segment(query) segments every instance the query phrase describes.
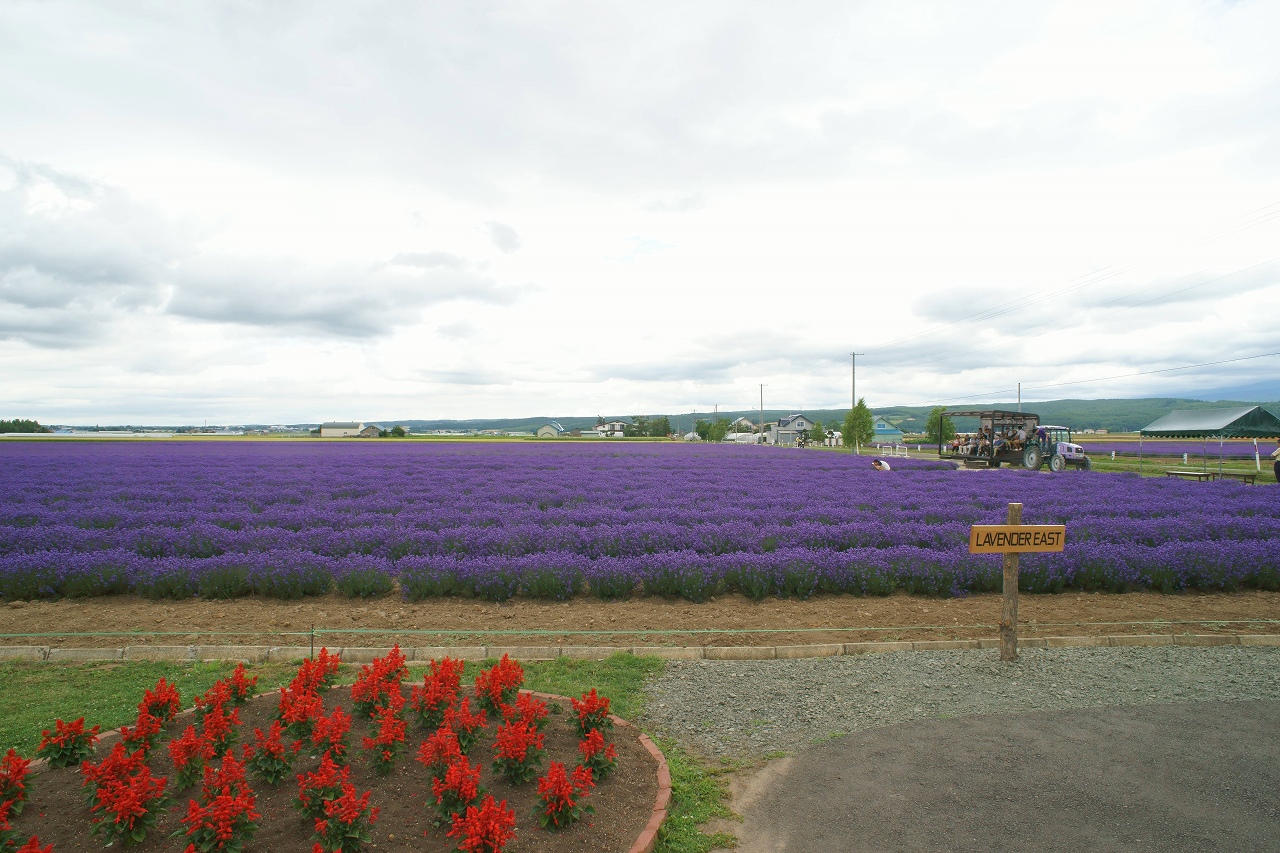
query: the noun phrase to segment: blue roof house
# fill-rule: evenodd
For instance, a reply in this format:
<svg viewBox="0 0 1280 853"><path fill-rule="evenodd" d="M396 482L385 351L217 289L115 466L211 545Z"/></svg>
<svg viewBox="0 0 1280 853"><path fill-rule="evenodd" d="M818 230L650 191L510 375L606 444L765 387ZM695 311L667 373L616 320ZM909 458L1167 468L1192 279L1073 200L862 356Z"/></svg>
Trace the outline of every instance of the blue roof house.
<svg viewBox="0 0 1280 853"><path fill-rule="evenodd" d="M904 433L883 419L876 419L874 425L874 436L873 443L878 444L898 444L902 442Z"/></svg>

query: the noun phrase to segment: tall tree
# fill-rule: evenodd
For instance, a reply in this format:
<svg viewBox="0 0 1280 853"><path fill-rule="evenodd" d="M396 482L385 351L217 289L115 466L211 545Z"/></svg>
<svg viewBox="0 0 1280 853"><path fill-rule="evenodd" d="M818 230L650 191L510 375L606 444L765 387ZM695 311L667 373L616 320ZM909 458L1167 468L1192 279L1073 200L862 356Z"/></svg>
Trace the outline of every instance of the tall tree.
<svg viewBox="0 0 1280 853"><path fill-rule="evenodd" d="M938 405L930 411L926 425L926 436L929 442L937 444L948 441L955 436L956 432L954 424L950 417L943 417L944 407Z"/></svg>
<svg viewBox="0 0 1280 853"><path fill-rule="evenodd" d="M672 433L672 428L668 416L662 416L656 418L649 423L648 434L651 437L666 437Z"/></svg>
<svg viewBox="0 0 1280 853"><path fill-rule="evenodd" d="M842 433L842 442L846 447L857 448L864 444L869 443L874 437L874 421L871 411L865 402L865 398L859 398L855 407L844 418Z"/></svg>
<svg viewBox="0 0 1280 853"><path fill-rule="evenodd" d="M726 418L718 418L710 426L708 430L707 440L718 442L724 440L728 433L730 428L730 421Z"/></svg>

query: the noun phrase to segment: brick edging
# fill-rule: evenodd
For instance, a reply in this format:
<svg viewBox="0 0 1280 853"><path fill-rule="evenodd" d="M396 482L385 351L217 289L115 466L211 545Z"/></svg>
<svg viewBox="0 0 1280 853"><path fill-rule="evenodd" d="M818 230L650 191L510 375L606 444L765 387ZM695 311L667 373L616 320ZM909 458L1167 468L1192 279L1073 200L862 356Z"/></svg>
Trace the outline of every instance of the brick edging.
<svg viewBox="0 0 1280 853"><path fill-rule="evenodd" d="M1000 646L997 638L962 640L893 641L771 646L642 646L628 647L540 646L408 647L401 649L408 662L424 662L448 656L467 661L476 661L508 655L516 660L603 659L617 653L656 657L668 660L749 660L830 657L882 652L996 649ZM308 657L312 651L307 647L233 646L137 646L118 648L66 648L35 646L0 646L0 660L79 661L116 660L160 660L183 661L240 660L251 662L289 662ZM1280 634L1167 634L1032 637L1018 640L1022 648L1193 646L1280 646ZM346 647L331 650L347 663L367 663L391 649Z"/></svg>

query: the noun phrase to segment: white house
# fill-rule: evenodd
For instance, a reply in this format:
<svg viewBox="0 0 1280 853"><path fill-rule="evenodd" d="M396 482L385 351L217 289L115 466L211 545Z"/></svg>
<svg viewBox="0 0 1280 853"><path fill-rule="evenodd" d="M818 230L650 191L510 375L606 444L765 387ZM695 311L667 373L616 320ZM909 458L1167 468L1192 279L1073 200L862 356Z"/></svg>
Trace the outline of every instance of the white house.
<svg viewBox="0 0 1280 853"><path fill-rule="evenodd" d="M372 437L379 437L382 428L377 425L369 425L358 431L358 436L367 438Z"/></svg>
<svg viewBox="0 0 1280 853"><path fill-rule="evenodd" d="M630 425L621 421L612 421L605 423L596 425L593 430L605 438L623 437L625 428Z"/></svg>
<svg viewBox="0 0 1280 853"><path fill-rule="evenodd" d="M358 436L364 427L364 423L354 422L326 422L321 424L320 431L321 438L348 437L353 437Z"/></svg>
<svg viewBox="0 0 1280 853"><path fill-rule="evenodd" d="M755 432L757 425L748 418L744 416L733 421L730 425L730 433L751 433Z"/></svg>
<svg viewBox="0 0 1280 853"><path fill-rule="evenodd" d="M770 425L768 437L768 443L783 446L795 446L798 442L801 430L807 431L813 428L814 422L802 414L795 414L782 418L775 424Z"/></svg>

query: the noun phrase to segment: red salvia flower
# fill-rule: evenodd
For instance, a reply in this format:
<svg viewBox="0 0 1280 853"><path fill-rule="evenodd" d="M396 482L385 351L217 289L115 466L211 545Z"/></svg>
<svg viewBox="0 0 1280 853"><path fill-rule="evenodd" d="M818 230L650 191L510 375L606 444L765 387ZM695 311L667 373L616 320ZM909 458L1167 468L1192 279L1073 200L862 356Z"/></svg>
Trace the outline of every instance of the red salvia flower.
<svg viewBox="0 0 1280 853"><path fill-rule="evenodd" d="M252 698L258 679L257 675L250 679L246 675L243 662L240 662L227 682L231 699L237 705L242 705Z"/></svg>
<svg viewBox="0 0 1280 853"><path fill-rule="evenodd" d="M549 710L547 704L528 693L520 693L513 705L505 705L501 707L501 713L508 722L518 720L529 723L541 730L545 725Z"/></svg>
<svg viewBox="0 0 1280 853"><path fill-rule="evenodd" d="M162 730L163 720L158 716L153 715L144 708L142 708L134 726L121 726L120 731L122 742L133 749L141 749L145 752L149 751L153 740Z"/></svg>
<svg viewBox="0 0 1280 853"><path fill-rule="evenodd" d="M51 767L64 767L79 763L91 755L98 738L99 729L96 725L87 731L84 727L84 716L70 723L65 723L60 719L55 720L55 731L46 730L42 732L42 740L37 751L37 756L46 759Z"/></svg>
<svg viewBox="0 0 1280 853"><path fill-rule="evenodd" d="M247 766L260 778L272 786L287 776L294 756L301 749L301 743L296 741L290 747L286 747L282 741L283 727L279 720L274 720L266 736L258 727L254 729L255 741L252 747L246 745L244 753Z"/></svg>
<svg viewBox="0 0 1280 853"><path fill-rule="evenodd" d="M343 711L340 707L336 707L327 717L321 716L316 719L312 734L312 744L318 747L323 747L336 763L341 764L344 760L347 747L347 736L350 730L352 718Z"/></svg>
<svg viewBox="0 0 1280 853"><path fill-rule="evenodd" d="M494 769L513 782L524 782L536 776L536 766L541 760L544 737L532 725L523 722L501 723L496 732L494 748L495 752Z"/></svg>
<svg viewBox="0 0 1280 853"><path fill-rule="evenodd" d="M458 839L458 849L464 853L502 853L507 843L515 838L515 812L508 808L506 799L496 803L491 795L486 795L480 807L469 806L464 814L455 814L452 818L452 826L447 836Z"/></svg>
<svg viewBox="0 0 1280 853"><path fill-rule="evenodd" d="M16 848L15 853L53 853L54 849L52 844L46 846L42 848L39 844L39 840L37 836L33 836L23 845Z"/></svg>
<svg viewBox="0 0 1280 853"><path fill-rule="evenodd" d="M294 804L300 808L305 817L314 818L324 817L324 801L334 799L342 794L342 785L350 781L350 767L340 767L333 762L327 752L321 758L319 767L314 772L298 775L299 795Z"/></svg>
<svg viewBox="0 0 1280 853"><path fill-rule="evenodd" d="M406 721L397 717L395 706L389 706L378 712L377 719L379 727L375 738L364 737L362 743L365 749L372 751L375 769L381 774L389 773L404 743L407 725Z"/></svg>
<svg viewBox="0 0 1280 853"><path fill-rule="evenodd" d="M457 735L460 747L464 753L468 752L471 746L479 736L479 730L487 727L487 717L483 711L471 711L469 697L463 697L457 705L445 711L443 725L452 729Z"/></svg>
<svg viewBox="0 0 1280 853"><path fill-rule="evenodd" d="M208 761L214 757L213 747L206 738L198 733L194 726L188 725L181 736L168 744L168 750L177 775L175 784L178 789L186 788L200 778Z"/></svg>
<svg viewBox="0 0 1280 853"><path fill-rule="evenodd" d="M432 778L432 792L442 820L448 820L451 814L460 813L475 802L484 791L479 784L481 769L479 765L471 765L465 757L460 756L450 764L442 777Z"/></svg>
<svg viewBox="0 0 1280 853"><path fill-rule="evenodd" d="M475 679L475 695L481 707L488 710L495 710L514 701L523 679L523 670L517 662L511 660L504 654L501 660L491 668L480 672Z"/></svg>
<svg viewBox="0 0 1280 853"><path fill-rule="evenodd" d="M591 688L589 692L582 695L581 699L570 699L571 705L578 718L577 722L580 735L585 735L592 729L599 729L603 731L612 730L612 721L609 715L610 702L608 698L598 696L595 688Z"/></svg>
<svg viewBox="0 0 1280 853"><path fill-rule="evenodd" d="M607 743L599 729L591 729L586 736L579 744L579 751L582 755L582 765L591 769L596 779L604 779L615 769L617 756L615 746L611 743Z"/></svg>
<svg viewBox="0 0 1280 853"><path fill-rule="evenodd" d="M421 725L430 728L436 727L443 721L445 711L456 702L460 686L460 679L463 667L462 661L445 657L438 661L430 661L430 670L424 677L422 685L413 687L411 691L411 706L417 714Z"/></svg>
<svg viewBox="0 0 1280 853"><path fill-rule="evenodd" d="M3 759L0 759L0 802L6 802L10 803L13 815L20 813L27 800L26 781L31 760L22 758L13 748L9 748Z"/></svg>
<svg viewBox="0 0 1280 853"><path fill-rule="evenodd" d="M432 735L422 742L416 760L429 768L435 776L444 771L448 765L463 755L455 732L446 725L442 725Z"/></svg>
<svg viewBox="0 0 1280 853"><path fill-rule="evenodd" d="M139 711L148 713L165 721L172 720L181 708L180 694L175 685L169 683L162 676L153 689L145 690L143 699L139 705Z"/></svg>
<svg viewBox="0 0 1280 853"><path fill-rule="evenodd" d="M313 850L323 853L358 853L364 844L372 841L371 829L379 814L379 808L369 808L371 792L367 791L358 797L351 782L343 782L339 796L324 802L324 815L315 819L315 835L318 840Z"/></svg>
<svg viewBox="0 0 1280 853"><path fill-rule="evenodd" d="M594 811L593 806L581 806L580 799L586 796L594 786L591 769L579 766L569 776L563 763L552 761L547 773L538 780L538 791L542 806L535 805L535 812L544 828L561 829L578 820L585 813Z"/></svg>
<svg viewBox="0 0 1280 853"><path fill-rule="evenodd" d="M130 754L121 743L117 743L111 754L97 766L85 761L81 770L86 779L86 784L94 786L93 805L95 832L106 834L108 846L119 840L130 843L142 842L156 821L157 812L163 809L166 778L154 778L145 763L142 750Z"/></svg>

